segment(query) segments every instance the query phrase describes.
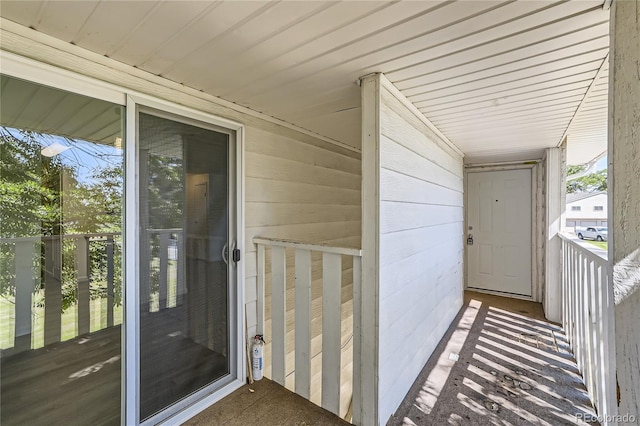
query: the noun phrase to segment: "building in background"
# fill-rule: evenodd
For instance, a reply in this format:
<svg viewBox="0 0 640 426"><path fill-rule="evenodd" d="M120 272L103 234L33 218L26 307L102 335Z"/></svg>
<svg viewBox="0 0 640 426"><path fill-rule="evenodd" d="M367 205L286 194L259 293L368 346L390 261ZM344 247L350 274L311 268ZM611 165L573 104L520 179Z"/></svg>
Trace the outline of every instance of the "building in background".
<svg viewBox="0 0 640 426"><path fill-rule="evenodd" d="M566 226L571 229L575 230L575 227L598 226L607 226L607 193L603 191L597 192L579 193L567 194L566 201Z"/></svg>

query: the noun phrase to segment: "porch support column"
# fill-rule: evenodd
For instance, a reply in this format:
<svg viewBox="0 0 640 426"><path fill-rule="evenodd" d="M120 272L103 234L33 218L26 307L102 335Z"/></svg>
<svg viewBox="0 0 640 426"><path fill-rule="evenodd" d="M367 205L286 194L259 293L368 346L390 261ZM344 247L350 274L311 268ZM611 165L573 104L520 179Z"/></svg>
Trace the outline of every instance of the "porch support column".
<svg viewBox="0 0 640 426"><path fill-rule="evenodd" d="M380 75L374 74L361 78L362 130L362 285L360 313L360 334L359 338L360 360L354 360L354 372L357 367L359 372L353 377L359 377L360 401L354 401L354 410L353 419L355 425L379 425L378 412L378 336L379 249L379 227L380 138Z"/></svg>
<svg viewBox="0 0 640 426"><path fill-rule="evenodd" d="M609 367L616 370L618 395L617 400L618 415L635 415L637 422L640 415L640 371L638 362L640 355L640 162L640 0L613 1L610 24L609 118L608 162L609 228L609 256L612 272L610 280L613 284L612 292L615 300L615 311L616 365Z"/></svg>
<svg viewBox="0 0 640 426"><path fill-rule="evenodd" d="M547 148L545 156L546 212L545 271L545 281L543 305L546 318L557 323L562 322L562 291L561 287L562 259L562 250L561 241L558 234L564 228L565 222L566 174L566 138L558 148Z"/></svg>

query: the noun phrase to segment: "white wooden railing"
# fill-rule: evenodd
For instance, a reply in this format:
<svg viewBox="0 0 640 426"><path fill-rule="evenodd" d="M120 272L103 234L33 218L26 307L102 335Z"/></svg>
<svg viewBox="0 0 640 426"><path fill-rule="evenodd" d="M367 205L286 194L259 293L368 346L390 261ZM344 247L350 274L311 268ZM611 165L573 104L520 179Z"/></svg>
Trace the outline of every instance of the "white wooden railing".
<svg viewBox="0 0 640 426"><path fill-rule="evenodd" d="M12 246L14 251L15 283L14 310L14 329L14 350L23 350L31 348L33 294L41 280L40 267L44 272L44 346L62 341L62 245L65 240L72 240L75 245L75 260L77 287L76 299L77 307L77 335L89 333L91 326L90 283L90 243L99 241L104 247L107 267L106 274L106 327L114 326L114 247L120 234L116 233L89 233L85 234L74 234L0 239L0 244ZM44 246L44 264L39 267L40 261L34 262Z"/></svg>
<svg viewBox="0 0 640 426"><path fill-rule="evenodd" d="M286 280L287 270L285 249L295 249L295 392L305 398L310 400L311 384L311 286L312 282L311 259L311 252L322 252L322 370L321 403L322 407L340 416L341 358L342 255L353 256L353 386L352 401L353 423L361 425L359 403L361 393L359 363L361 351L360 330L362 282L361 277L361 249L336 247L285 240L265 238L254 238L253 242L257 244L258 308L257 330L261 335L264 331L265 271L265 248L271 248L271 334L271 363L272 379L284 387L286 372Z"/></svg>
<svg viewBox="0 0 640 426"><path fill-rule="evenodd" d="M614 363L615 351L613 290L609 278L609 264L607 260L584 246L573 236L561 233L563 261L562 282L563 314L563 326L576 359L591 399L598 414L604 418L615 415L616 399Z"/></svg>
<svg viewBox="0 0 640 426"><path fill-rule="evenodd" d="M186 293L185 286L185 277L186 271L185 256L180 254L196 251L201 245L191 244L185 241L183 228L167 228L163 229L147 229L144 236L144 242L141 246L140 259L148 259L140 264L141 277L147 277L151 275L152 266L158 270L158 283L157 292L152 291L150 279L140 279L140 302L144 310L153 311L175 307L181 303L181 297ZM157 257L151 254L153 246L157 246ZM191 245L195 245L196 249L192 249ZM175 264L173 269L171 263Z"/></svg>
<svg viewBox="0 0 640 426"><path fill-rule="evenodd" d="M41 275L40 268L44 273L44 340L44 346L62 341L63 316L62 303L62 251L64 241L72 241L75 247L74 252L77 290L76 295L76 331L73 337L115 325L114 281L115 277L114 247L121 244L121 233L88 233L0 239L0 245L12 247L14 252L15 280L14 313L9 316L14 318L14 350L30 349L33 324L33 294L39 286ZM153 268L158 272L158 283L156 291L150 288L150 280L141 280L140 298L153 311L173 307L180 303L180 298L184 293L185 256L179 254L187 252L201 257L212 251L209 246L194 238L189 238L185 241L183 229L146 229L146 249L144 253L150 261L142 263L143 276L150 276ZM106 324L91 327L92 317L90 290L91 282L91 244L102 244L106 261ZM37 260L44 248L44 262ZM151 250L157 245L156 256L151 256Z"/></svg>

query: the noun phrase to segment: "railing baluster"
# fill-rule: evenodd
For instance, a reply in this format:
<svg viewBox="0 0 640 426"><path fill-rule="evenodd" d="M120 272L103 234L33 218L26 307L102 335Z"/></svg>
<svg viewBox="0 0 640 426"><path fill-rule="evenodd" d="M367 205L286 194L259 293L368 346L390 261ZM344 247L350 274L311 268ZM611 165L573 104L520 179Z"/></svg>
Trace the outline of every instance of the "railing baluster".
<svg viewBox="0 0 640 426"><path fill-rule="evenodd" d="M586 283L585 281L585 363L585 369L584 374L585 380L585 384L590 394L593 394L593 381L590 367L593 365L593 350L592 319L592 300L591 298L593 282L593 272L592 274L593 263L591 259L586 255L585 260Z"/></svg>
<svg viewBox="0 0 640 426"><path fill-rule="evenodd" d="M107 283L107 327L110 327L114 325L114 279L115 275L114 254L114 242L113 235L108 235L106 242L107 273L106 279Z"/></svg>
<svg viewBox="0 0 640 426"><path fill-rule="evenodd" d="M35 286L35 277L33 263L35 252L35 245L34 241L16 241L14 254L15 258L15 284L16 288L15 303L15 325L14 348L17 351L27 350L31 348L31 342L32 324L31 320L32 310L32 296Z"/></svg>
<svg viewBox="0 0 640 426"><path fill-rule="evenodd" d="M338 415L340 408L340 399L341 333L341 298L342 258L340 254L323 253L323 282L322 307L322 407Z"/></svg>
<svg viewBox="0 0 640 426"><path fill-rule="evenodd" d="M561 239L562 255L563 260L562 265L562 286L561 290L562 304L562 327L566 330L568 326L568 295L567 291L568 273L567 266L568 268L568 255L567 251L568 247L565 241Z"/></svg>
<svg viewBox="0 0 640 426"><path fill-rule="evenodd" d="M602 359L600 349L602 347L601 320L602 316L601 307L601 288L600 273L601 267L594 263L594 277L592 289L592 302L593 316L592 320L593 336L593 369L594 373L592 379L594 383L594 394L595 404L600 414L602 398L599 373L602 368Z"/></svg>
<svg viewBox="0 0 640 426"><path fill-rule="evenodd" d="M310 397L310 387L311 371L310 364L311 356L310 352L311 334L311 258L309 250L301 250L299 249L295 251L295 392L308 400Z"/></svg>
<svg viewBox="0 0 640 426"><path fill-rule="evenodd" d="M176 232L177 239L176 246L177 268L176 277L177 275L176 292L175 302L176 306L180 306L183 304L186 293L186 278L185 280L186 272L186 239L183 231Z"/></svg>
<svg viewBox="0 0 640 426"><path fill-rule="evenodd" d="M89 281L90 267L89 242L89 237L83 236L75 239L76 244L76 260L77 282L77 323L78 335L86 334L90 332L90 323L91 319L90 304L90 285Z"/></svg>
<svg viewBox="0 0 640 426"><path fill-rule="evenodd" d="M614 308L613 291L609 277L608 270L603 269L601 275L603 294L603 313L602 317L603 329L603 344L604 348L603 365L603 386L604 402L602 411L603 415L610 415L615 414L617 407L616 389L614 385L616 383L615 370L615 341L614 318Z"/></svg>
<svg viewBox="0 0 640 426"><path fill-rule="evenodd" d="M61 268L62 264L61 249L61 236L53 236L45 238L45 313L44 336L44 346L61 341L61 327L62 305L61 282Z"/></svg>
<svg viewBox="0 0 640 426"><path fill-rule="evenodd" d="M168 254L170 233L165 231L159 233L159 303L158 305L160 310L168 307L168 286L169 258Z"/></svg>
<svg viewBox="0 0 640 426"><path fill-rule="evenodd" d="M284 387L285 384L285 360L286 354L285 350L286 326L286 262L285 249L282 247L272 247L272 309L271 313L272 321L272 379Z"/></svg>
<svg viewBox="0 0 640 426"><path fill-rule="evenodd" d="M578 367L582 372L584 366L583 351L584 345L583 331L584 327L584 294L582 285L578 285L577 287L578 305L577 338L575 348ZM579 283L584 283L584 258L581 252L578 254L579 276Z"/></svg>

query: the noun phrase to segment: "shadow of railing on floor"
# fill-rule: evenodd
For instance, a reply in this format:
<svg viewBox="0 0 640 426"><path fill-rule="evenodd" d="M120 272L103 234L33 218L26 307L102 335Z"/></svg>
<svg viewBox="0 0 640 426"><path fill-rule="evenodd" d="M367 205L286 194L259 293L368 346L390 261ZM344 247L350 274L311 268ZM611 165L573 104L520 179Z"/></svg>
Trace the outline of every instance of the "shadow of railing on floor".
<svg viewBox="0 0 640 426"><path fill-rule="evenodd" d="M468 300L409 392L403 403L389 423L393 425L470 424L488 423L497 424L516 424L529 423L554 425L579 423L579 419L595 414L562 330L559 326L532 318L527 315L492 306L480 297Z"/></svg>

